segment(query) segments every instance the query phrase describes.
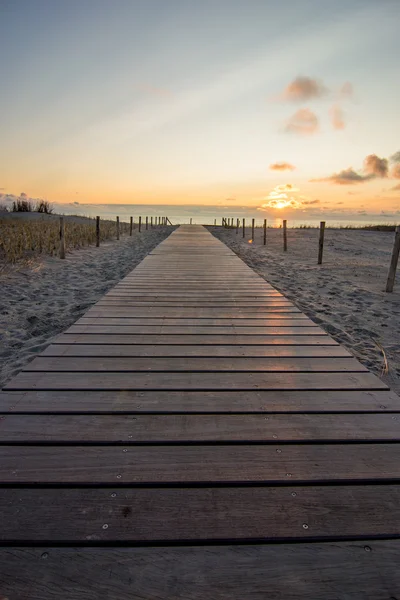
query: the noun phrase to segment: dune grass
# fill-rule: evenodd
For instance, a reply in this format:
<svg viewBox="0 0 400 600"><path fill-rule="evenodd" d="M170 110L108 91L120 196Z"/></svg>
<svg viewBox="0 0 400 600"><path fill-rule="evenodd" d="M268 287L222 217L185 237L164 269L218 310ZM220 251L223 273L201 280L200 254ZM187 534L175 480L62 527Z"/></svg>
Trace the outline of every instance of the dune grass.
<svg viewBox="0 0 400 600"><path fill-rule="evenodd" d="M43 220L37 219L33 220L17 219L10 218L0 218L0 261L4 263L15 263L21 260L39 255L45 255L54 256L58 254L59 248L59 219ZM95 220L91 219L86 223L78 222L65 216L65 236L66 252L96 243L96 227ZM116 238L116 223L108 220L100 220L100 242ZM129 223L120 222L120 235L128 234L129 230Z"/></svg>

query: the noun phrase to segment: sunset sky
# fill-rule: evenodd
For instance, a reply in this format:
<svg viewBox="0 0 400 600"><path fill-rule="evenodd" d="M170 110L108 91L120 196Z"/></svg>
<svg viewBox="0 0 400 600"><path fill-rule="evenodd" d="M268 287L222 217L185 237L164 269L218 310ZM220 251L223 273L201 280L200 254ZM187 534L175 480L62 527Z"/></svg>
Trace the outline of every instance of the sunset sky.
<svg viewBox="0 0 400 600"><path fill-rule="evenodd" d="M400 215L400 157L399 0L281 0L0 0L0 66L1 78L0 111L0 192L3 196L22 193L60 203L133 203L200 204L263 207L268 211L304 212L308 214L340 213Z"/></svg>

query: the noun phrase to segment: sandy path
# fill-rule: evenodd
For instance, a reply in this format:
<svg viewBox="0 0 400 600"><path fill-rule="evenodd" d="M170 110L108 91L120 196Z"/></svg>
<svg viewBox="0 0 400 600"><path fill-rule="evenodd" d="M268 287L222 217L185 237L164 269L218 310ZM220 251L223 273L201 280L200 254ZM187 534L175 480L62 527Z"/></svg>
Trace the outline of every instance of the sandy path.
<svg viewBox="0 0 400 600"><path fill-rule="evenodd" d="M388 295L384 291L394 237L394 233L350 230L326 230L323 266L317 266L318 241L319 231L312 229L307 230L293 229L288 230L288 252L284 254L282 246L282 230L267 229L267 247L262 246L262 230L257 229L254 243L250 245L251 229L247 230L245 240L233 230L209 227L210 231L230 247L251 267L294 302L303 311L354 354L364 364L378 375L382 375L383 355L377 344L381 344L385 351L389 364L389 374L381 377L400 394L400 273L398 273L394 293Z"/></svg>
<svg viewBox="0 0 400 600"><path fill-rule="evenodd" d="M141 261L157 245L175 228L174 227L137 232L130 238L125 236L118 242L109 242L102 244L100 248L90 247L69 253L65 260L54 258L43 258L29 268L15 269L0 275L0 359L1 364L0 379L1 385L16 374L23 366L50 343L51 339L75 322L83 313Z"/></svg>

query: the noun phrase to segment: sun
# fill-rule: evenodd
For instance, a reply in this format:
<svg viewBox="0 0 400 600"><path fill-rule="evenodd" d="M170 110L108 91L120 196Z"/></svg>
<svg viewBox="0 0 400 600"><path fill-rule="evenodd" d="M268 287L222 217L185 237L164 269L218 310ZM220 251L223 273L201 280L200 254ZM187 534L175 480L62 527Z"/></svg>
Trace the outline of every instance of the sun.
<svg viewBox="0 0 400 600"><path fill-rule="evenodd" d="M290 206L290 201L286 200L280 200L275 203L274 208L278 209L282 209L287 207Z"/></svg>

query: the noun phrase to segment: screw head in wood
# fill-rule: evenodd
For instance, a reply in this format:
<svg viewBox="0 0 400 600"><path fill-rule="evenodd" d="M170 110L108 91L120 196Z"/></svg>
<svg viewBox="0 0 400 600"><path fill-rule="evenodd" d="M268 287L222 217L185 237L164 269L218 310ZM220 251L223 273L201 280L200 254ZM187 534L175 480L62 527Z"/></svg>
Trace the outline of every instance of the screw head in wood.
<svg viewBox="0 0 400 600"><path fill-rule="evenodd" d="M109 524L103 524L102 529L106 530L106 528L107 530L109 526L107 525Z"/></svg>
<svg viewBox="0 0 400 600"><path fill-rule="evenodd" d="M303 529L308 529L309 528L308 524L304 523L303 525Z"/></svg>

